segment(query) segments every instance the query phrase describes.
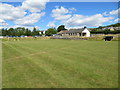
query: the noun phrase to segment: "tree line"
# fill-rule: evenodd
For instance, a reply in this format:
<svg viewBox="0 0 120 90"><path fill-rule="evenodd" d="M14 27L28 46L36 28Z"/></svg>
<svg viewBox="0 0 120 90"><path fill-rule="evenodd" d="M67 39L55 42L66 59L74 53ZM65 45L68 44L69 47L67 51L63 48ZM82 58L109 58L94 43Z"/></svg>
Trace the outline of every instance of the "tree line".
<svg viewBox="0 0 120 90"><path fill-rule="evenodd" d="M50 36L57 33L58 32L60 32L62 30L68 30L64 28L66 27L64 25L60 25L57 29L53 28L50 28L46 30L45 34L44 33L40 33L40 30L37 30L34 26L33 30L29 30L28 28L20 27L15 28L3 29L5 28L1 29L2 33L2 36L23 36L21 35L28 36L34 36L38 35L39 36L44 35Z"/></svg>
<svg viewBox="0 0 120 90"><path fill-rule="evenodd" d="M116 30L112 31L108 29L104 30L100 30L94 31L94 30L89 32L91 32L91 34L120 34L120 30Z"/></svg>
<svg viewBox="0 0 120 90"><path fill-rule="evenodd" d="M2 36L23 36L21 35L28 36L34 36L39 35L37 36L45 35L50 36L54 34L58 34L56 33L64 30L67 30L64 25L60 25L57 29L55 28L51 28L47 29L45 33L40 33L40 30L37 30L34 26L33 30L29 30L28 28L20 27L15 28L3 29L5 28L1 29L2 33ZM92 28L90 32L92 33L90 34L116 34L120 33L120 30L116 30L112 31L108 29L102 30L103 27L99 27L97 28ZM113 27L117 26L117 28L120 24L120 23L116 23L118 24L108 25L111 26L115 26Z"/></svg>
<svg viewBox="0 0 120 90"><path fill-rule="evenodd" d="M3 27L2 32L2 36L22 36L23 35L28 36L32 36L39 35L39 31L37 31L35 27L33 30L34 31L32 31L27 28L21 27L17 27L19 28L14 28L4 29Z"/></svg>

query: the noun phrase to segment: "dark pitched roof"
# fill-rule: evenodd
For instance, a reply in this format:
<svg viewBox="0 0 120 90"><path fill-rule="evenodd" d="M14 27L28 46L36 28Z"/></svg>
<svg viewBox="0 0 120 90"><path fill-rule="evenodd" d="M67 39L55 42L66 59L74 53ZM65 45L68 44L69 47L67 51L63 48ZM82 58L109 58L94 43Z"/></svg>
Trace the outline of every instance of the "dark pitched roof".
<svg viewBox="0 0 120 90"><path fill-rule="evenodd" d="M80 33L85 29L71 29L67 32L70 33Z"/></svg>
<svg viewBox="0 0 120 90"><path fill-rule="evenodd" d="M68 32L68 30L60 30L62 31L58 32L58 34L62 34L63 33Z"/></svg>
<svg viewBox="0 0 120 90"><path fill-rule="evenodd" d="M65 34L72 33L80 33L85 29L70 29L70 30L66 32L62 32L59 34L64 34L67 33Z"/></svg>

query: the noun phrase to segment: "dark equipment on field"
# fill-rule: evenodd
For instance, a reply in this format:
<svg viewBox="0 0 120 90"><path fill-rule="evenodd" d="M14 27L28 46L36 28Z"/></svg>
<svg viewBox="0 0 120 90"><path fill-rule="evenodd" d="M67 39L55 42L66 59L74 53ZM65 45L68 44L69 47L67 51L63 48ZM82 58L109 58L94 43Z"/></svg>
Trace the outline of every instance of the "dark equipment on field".
<svg viewBox="0 0 120 90"><path fill-rule="evenodd" d="M105 36L104 39L106 41L111 41L113 38L113 36Z"/></svg>

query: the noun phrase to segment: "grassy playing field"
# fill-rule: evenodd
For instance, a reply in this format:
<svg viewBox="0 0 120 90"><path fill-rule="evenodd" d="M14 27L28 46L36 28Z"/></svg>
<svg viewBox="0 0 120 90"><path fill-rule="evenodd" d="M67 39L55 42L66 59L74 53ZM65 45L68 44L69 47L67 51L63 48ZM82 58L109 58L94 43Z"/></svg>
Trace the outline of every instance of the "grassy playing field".
<svg viewBox="0 0 120 90"><path fill-rule="evenodd" d="M3 49L3 88L113 88L118 87L118 46L117 41L112 41L108 42L102 41L92 41L70 40L53 40L48 39L44 40L32 40L10 41L2 41Z"/></svg>

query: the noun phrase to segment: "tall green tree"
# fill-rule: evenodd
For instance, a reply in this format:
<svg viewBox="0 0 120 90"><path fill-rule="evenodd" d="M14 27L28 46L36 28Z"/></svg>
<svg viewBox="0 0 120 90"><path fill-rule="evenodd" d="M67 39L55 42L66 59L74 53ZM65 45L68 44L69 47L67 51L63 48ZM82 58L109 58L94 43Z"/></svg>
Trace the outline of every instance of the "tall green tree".
<svg viewBox="0 0 120 90"><path fill-rule="evenodd" d="M37 30L34 26L32 33L33 36L38 35L39 35L39 31L37 31Z"/></svg>
<svg viewBox="0 0 120 90"><path fill-rule="evenodd" d="M26 27L25 34L27 36L31 36L32 35L31 31L27 28Z"/></svg>
<svg viewBox="0 0 120 90"><path fill-rule="evenodd" d="M5 36L7 35L7 29L2 28L4 29L0 30L0 35ZM1 31L2 31L2 32L1 33Z"/></svg>
<svg viewBox="0 0 120 90"><path fill-rule="evenodd" d="M15 33L14 28L9 28L8 31L8 35L11 36L15 36Z"/></svg>
<svg viewBox="0 0 120 90"><path fill-rule="evenodd" d="M52 34L56 34L58 32L53 28L49 28L45 33L46 35L51 36Z"/></svg>
<svg viewBox="0 0 120 90"><path fill-rule="evenodd" d="M60 25L57 29L58 33L59 32L63 30L68 30L64 28L66 27L64 25Z"/></svg>
<svg viewBox="0 0 120 90"><path fill-rule="evenodd" d="M98 29L102 29L102 26L99 26Z"/></svg>

